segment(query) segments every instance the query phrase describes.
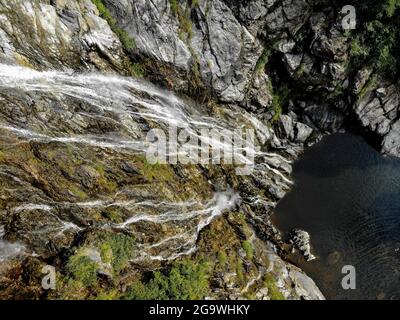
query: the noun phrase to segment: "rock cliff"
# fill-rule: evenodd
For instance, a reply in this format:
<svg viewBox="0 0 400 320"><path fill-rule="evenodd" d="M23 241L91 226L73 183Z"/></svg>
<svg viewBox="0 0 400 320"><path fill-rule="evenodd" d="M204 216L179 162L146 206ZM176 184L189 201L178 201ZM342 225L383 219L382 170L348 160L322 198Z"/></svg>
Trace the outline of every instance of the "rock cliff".
<svg viewBox="0 0 400 320"><path fill-rule="evenodd" d="M277 203L290 189L291 163L309 146L326 134L340 131L361 132L384 154L400 156L399 94L397 77L398 23L386 2L373 5L387 11L381 15L368 8L369 15L361 15L355 32L342 29L341 2L294 0L101 0L46 1L0 0L0 298L113 299L324 299L322 294L311 279L284 259L287 249L269 219ZM256 131L255 166L249 175L239 175L231 165L175 164L151 164L145 159L143 142L150 129L167 129L172 125L190 129L196 136L201 129L233 130L241 127ZM56 269L57 290L43 290L41 269L47 264ZM382 34L378 56L366 49L371 36L366 30ZM388 38L383 27L381 20L395 30ZM370 4L363 0L356 8L360 14Z"/></svg>

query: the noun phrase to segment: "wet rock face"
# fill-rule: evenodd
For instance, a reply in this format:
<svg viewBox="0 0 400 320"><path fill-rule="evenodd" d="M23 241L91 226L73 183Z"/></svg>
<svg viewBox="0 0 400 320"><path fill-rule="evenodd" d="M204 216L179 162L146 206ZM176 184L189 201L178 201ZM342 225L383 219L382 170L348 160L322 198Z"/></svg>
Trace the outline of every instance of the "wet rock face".
<svg viewBox="0 0 400 320"><path fill-rule="evenodd" d="M114 277L120 286L133 286L142 273L193 255L198 249L198 237L217 218L238 209L244 199L250 213L253 207L263 217L271 210L290 188L290 161L283 155L257 151L257 164L248 176L237 176L232 168L221 166L151 164L146 160L144 140L150 128L168 129L171 124L181 127L189 127L195 134L200 128L232 130L241 126L247 126L255 130L258 145L266 147L276 138L271 128L237 106L200 106L182 99L147 82L113 75L54 71L37 71L27 67L0 64L3 77L0 81L1 111L0 121L1 141L1 181L0 218L4 226L4 241L1 247L8 259L16 259L18 265L26 265L19 257L37 256L39 260L54 261L55 267L62 269L63 285L56 297L71 297L74 291L69 280L78 281L77 286L100 286L100 279ZM239 271L227 281L235 284L235 298L240 297L247 284L244 279L249 278L249 288L255 283L262 285L261 279L249 277L259 271L256 263L251 273L245 267L252 254L247 243L247 254L242 247L234 252L233 258L238 259ZM137 276L128 279L119 277L122 271ZM236 191L249 182L249 193ZM15 255L20 242L26 249ZM290 292L286 297L296 299L300 297ZM219 299L225 295L223 291L214 296ZM82 289L84 299L91 294ZM215 263L215 256L209 256L210 261ZM285 281L282 291L289 286Z"/></svg>
<svg viewBox="0 0 400 320"><path fill-rule="evenodd" d="M64 69L68 68L79 69L85 69L90 66L104 69L112 67L122 71L124 67L124 56L119 39L111 30L107 22L98 16L96 8L90 0L80 1L53 1L53 5L45 1L21 1L17 0L7 1L0 1L1 12L0 27L0 62L18 64L41 69L49 69L53 68Z"/></svg>
<svg viewBox="0 0 400 320"><path fill-rule="evenodd" d="M238 102L243 101L250 74L254 68L261 53L262 48L260 43L255 36L243 25L236 18L229 7L222 1L208 1L200 0L196 6L190 5L189 1L178 1L178 5L171 6L171 2L162 0L152 1L104 1L120 25L135 39L138 52L188 72L194 69L198 68L202 78L218 95L222 101L231 102Z"/></svg>
<svg viewBox="0 0 400 320"><path fill-rule="evenodd" d="M277 203L291 188L291 163L323 133L343 130L349 114L356 115L365 128L383 137L383 153L399 155L400 132L398 86L388 83L367 87L371 73L365 70L353 78L347 70L349 40L341 29L339 16L329 1L282 0L252 0L244 1L222 0L177 1L157 0L103 0L110 17L88 0L77 1L0 1L0 226L0 258L7 256L7 265L0 268L0 297L15 294L21 286L24 295L34 298L43 294L33 280L26 281L26 273L36 275L45 262L52 261L61 271L61 288L53 298L89 298L95 291L99 298L118 288L116 298L120 298L150 272L165 266L169 269L187 259L196 264L205 259L215 268L206 275L212 279L207 296L222 299L281 299L323 299L322 295L311 279L279 257L280 236L269 220ZM166 129L171 123L198 131L202 128L236 129L245 127L255 129L258 149L253 170L249 176L238 176L230 166L180 165L149 164L143 154L143 139L151 128ZM212 93L207 104L176 96L147 82L120 76L132 73L132 68L146 69L151 64L153 74L146 76L157 82L187 93L190 86L204 86ZM309 259L313 259L307 232L298 230L293 235L293 242ZM134 40L134 45L126 47L126 33ZM17 278L16 286L8 290L4 289ZM172 77L179 86L168 85ZM223 247L227 256L220 255ZM245 220L236 211L245 214Z"/></svg>
<svg viewBox="0 0 400 320"><path fill-rule="evenodd" d="M127 31L136 42L136 47L132 53L151 58L197 77L223 102L235 102L243 106L248 110L259 112L269 112L267 118L273 119L282 106L278 106L274 95L279 95L271 84L278 76L278 81L289 78L296 83L290 90L291 109L299 115L299 120L309 126L323 131L336 132L343 128L346 117L350 111L348 100L341 95L338 88L345 88L349 86L347 67L349 56L349 40L343 31L337 10L326 1L285 0L281 2L255 0L242 2L217 0L213 1L201 0L197 2L186 1L114 1L106 0L105 3L120 27Z"/></svg>

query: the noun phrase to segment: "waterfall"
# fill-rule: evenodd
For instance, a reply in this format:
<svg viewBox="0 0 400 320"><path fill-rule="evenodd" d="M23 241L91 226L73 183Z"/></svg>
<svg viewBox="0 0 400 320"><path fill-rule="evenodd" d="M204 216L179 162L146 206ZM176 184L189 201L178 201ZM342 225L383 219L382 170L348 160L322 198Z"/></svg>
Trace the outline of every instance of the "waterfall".
<svg viewBox="0 0 400 320"><path fill-rule="evenodd" d="M37 71L23 67L0 64L0 107L7 101L16 101L9 114L6 109L0 115L0 130L17 139L18 143L36 142L45 143L73 144L80 148L93 148L110 149L116 152L124 153L145 154L147 146L146 135L154 127L167 131L170 127L183 128L206 145L194 146L200 152L211 147L223 147L233 153L233 158L241 159L246 163L248 153L262 158L266 165L255 167L260 171L270 170L282 178L283 183L290 184L289 180L280 171L267 165L268 161L273 167L281 156L273 153L263 152L257 144L262 144L271 139L272 131L254 116L235 106L227 106L213 113L205 107L197 105L144 81L113 75L51 71ZM31 231L35 233L55 232L59 234L70 232L77 233L82 231L82 227L60 217L58 213L58 209L78 207L83 211L93 208L124 208L131 216L122 223L102 225L101 228L127 230L137 224L168 225L170 231L150 241L144 240L139 245L142 249L141 255L135 259L170 260L195 251L199 232L225 211L233 208L239 200L236 192L228 191L224 193L215 193L212 198L204 203L192 200L184 203L163 203L152 200L140 201L136 199L121 201L110 199L91 199L86 202L76 203L61 202L27 203L20 204L13 209L15 214L25 214L31 211L38 211L48 214L53 222L50 227ZM249 128L255 131L257 141L244 141L244 137L234 134L233 138L246 147L239 149L232 148L231 142L201 135L202 130L234 131L239 128ZM49 103L41 104L42 112L30 113L25 109L36 108L36 101L41 99ZM93 126L89 131L86 124L107 123L111 129ZM21 112L27 115L22 119L12 116L12 112ZM14 247L8 247L8 253Z"/></svg>
<svg viewBox="0 0 400 320"><path fill-rule="evenodd" d="M4 226L0 226L0 263L7 260L15 257L21 254L22 254L25 249L25 247L21 244L17 242L18 243L11 243L3 239L4 235Z"/></svg>

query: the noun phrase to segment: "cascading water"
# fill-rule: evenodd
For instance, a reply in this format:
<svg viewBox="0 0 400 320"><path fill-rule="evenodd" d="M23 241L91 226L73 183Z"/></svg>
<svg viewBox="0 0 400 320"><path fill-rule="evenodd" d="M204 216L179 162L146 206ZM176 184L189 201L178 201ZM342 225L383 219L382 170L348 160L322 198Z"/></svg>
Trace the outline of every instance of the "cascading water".
<svg viewBox="0 0 400 320"><path fill-rule="evenodd" d="M45 144L56 143L67 145L76 145L80 148L103 148L126 154L145 154L147 146L145 142L146 134L153 128L161 128L166 130L170 127L184 128L192 135L212 147L227 144L224 149L234 153L239 151L231 147L231 142L205 138L200 133L202 129L215 130L232 130L245 127L254 129L258 140L263 143L271 138L271 130L251 115L234 107L227 107L214 114L204 107L194 106L170 93L143 81L109 75L91 74L77 74L70 72L39 72L27 68L0 64L0 106L4 109L0 115L0 131L13 141L6 146L11 149L15 145L33 142ZM34 233L48 233L81 232L84 228L59 215L60 209L79 208L81 215L93 208L113 208L122 209L128 213L128 218L123 223L108 223L95 226L101 228L133 231L132 227L141 224L154 224L168 226L168 232L160 232L159 236L148 238L145 234L137 237L140 254L134 259L169 260L193 252L196 248L196 243L199 232L217 216L236 205L239 199L235 192L229 191L215 194L209 201L191 201L183 203L172 203L158 202L153 199L137 199L119 200L116 196L73 203L66 202L46 201L31 203L20 203L10 210L16 214L21 215L34 211L41 211L54 221L49 227L37 226L28 231ZM285 177L291 171L288 161L279 155L261 151L255 143L249 144L247 140L240 145L246 145L247 152L263 159L263 163L255 167L254 175L262 174L266 171L271 170L281 177L282 183L290 185L291 181ZM36 100L46 101L34 115L28 109L37 108ZM242 150L233 156L239 158L245 157ZM11 175L6 171L2 170L0 175ZM245 139L236 135L235 139ZM198 146L200 152L204 147Z"/></svg>
<svg viewBox="0 0 400 320"><path fill-rule="evenodd" d="M7 241L3 240L4 232L4 227L0 225L0 263L6 260L14 257L19 255L23 253L25 248L22 244L18 243L11 243Z"/></svg>

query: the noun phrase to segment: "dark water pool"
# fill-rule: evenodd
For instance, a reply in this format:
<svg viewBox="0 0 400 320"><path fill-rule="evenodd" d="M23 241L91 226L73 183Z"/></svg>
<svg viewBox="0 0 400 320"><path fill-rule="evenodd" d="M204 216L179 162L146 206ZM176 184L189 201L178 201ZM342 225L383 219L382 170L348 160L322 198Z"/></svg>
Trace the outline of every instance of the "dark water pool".
<svg viewBox="0 0 400 320"><path fill-rule="evenodd" d="M276 212L276 224L285 233L296 227L310 232L314 253L319 257L316 261L306 263L303 259L293 257L293 261L302 267L317 283L328 299L400 299L400 160L381 156L361 138L350 135L333 135L323 139L319 144L307 151L301 159L295 164L293 176L296 186L280 203ZM342 270L343 265L353 265L356 269L356 290L343 290L341 283L343 277Z"/></svg>

